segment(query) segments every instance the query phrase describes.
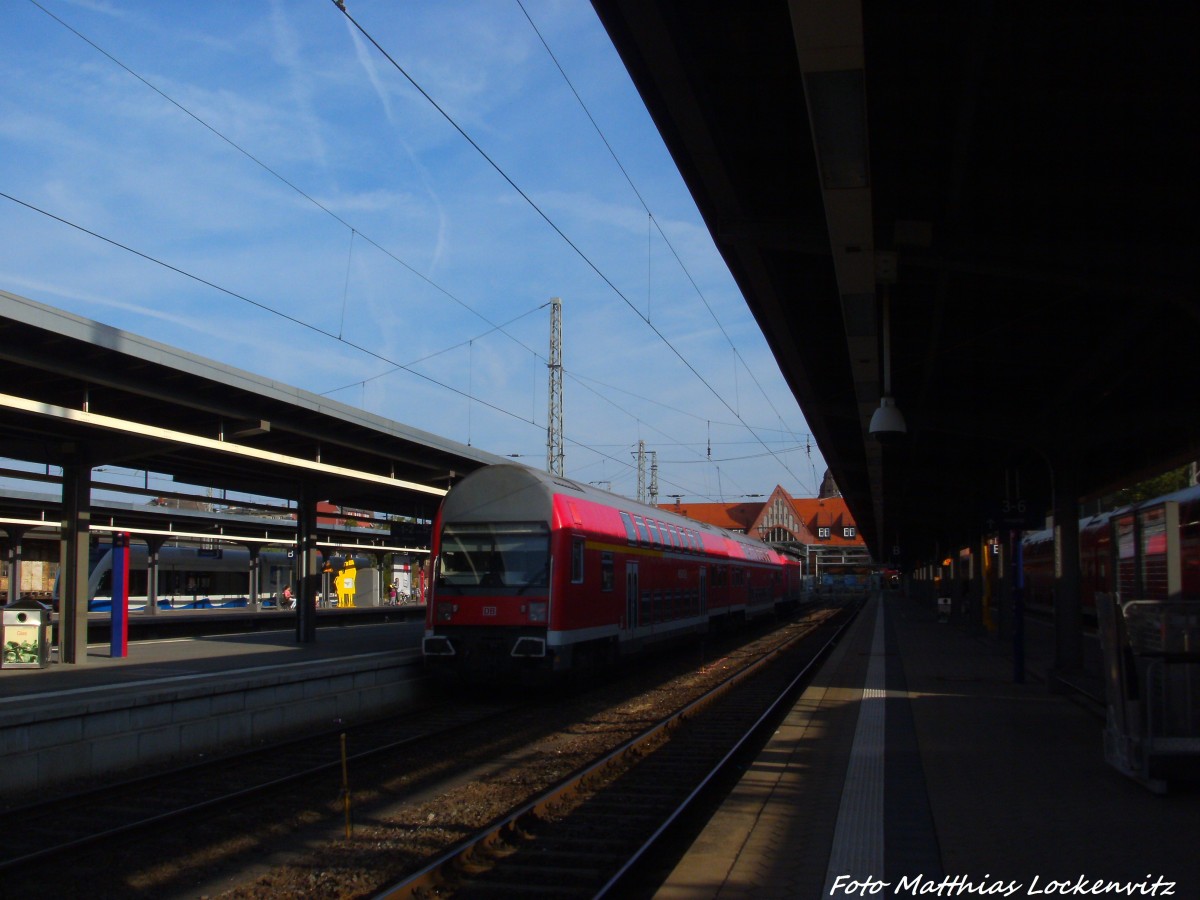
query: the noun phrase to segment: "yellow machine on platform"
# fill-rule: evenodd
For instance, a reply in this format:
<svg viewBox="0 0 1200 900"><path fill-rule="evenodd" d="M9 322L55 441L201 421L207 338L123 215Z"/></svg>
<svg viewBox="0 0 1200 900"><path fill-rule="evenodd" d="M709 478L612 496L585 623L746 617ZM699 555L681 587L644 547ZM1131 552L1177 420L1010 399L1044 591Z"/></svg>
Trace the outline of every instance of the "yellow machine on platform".
<svg viewBox="0 0 1200 900"><path fill-rule="evenodd" d="M337 607L354 607L355 587L357 571L354 559L348 559L343 568L336 576L336 589L338 598Z"/></svg>

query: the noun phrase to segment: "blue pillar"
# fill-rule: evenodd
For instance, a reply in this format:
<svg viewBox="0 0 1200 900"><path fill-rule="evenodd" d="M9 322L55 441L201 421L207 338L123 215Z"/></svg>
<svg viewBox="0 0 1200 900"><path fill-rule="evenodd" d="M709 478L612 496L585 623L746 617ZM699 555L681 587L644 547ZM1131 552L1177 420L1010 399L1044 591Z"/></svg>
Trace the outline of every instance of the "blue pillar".
<svg viewBox="0 0 1200 900"><path fill-rule="evenodd" d="M125 658L128 654L129 577L130 537L128 533L116 531L113 535L112 552L112 585L110 654L112 658Z"/></svg>
<svg viewBox="0 0 1200 900"><path fill-rule="evenodd" d="M1013 654L1013 683L1025 683L1025 639L1023 619L1024 613L1024 592L1025 586L1023 566L1023 543L1021 530L1013 529L1010 533L1011 540L1013 617L1012 626Z"/></svg>

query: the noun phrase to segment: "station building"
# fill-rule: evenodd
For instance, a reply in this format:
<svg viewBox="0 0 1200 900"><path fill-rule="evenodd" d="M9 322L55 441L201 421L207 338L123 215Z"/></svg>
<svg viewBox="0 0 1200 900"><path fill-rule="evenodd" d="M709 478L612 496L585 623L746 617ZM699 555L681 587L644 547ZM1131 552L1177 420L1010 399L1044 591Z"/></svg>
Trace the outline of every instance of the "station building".
<svg viewBox="0 0 1200 900"><path fill-rule="evenodd" d="M753 536L805 561L806 574L819 578L824 575L840 578L844 576L867 576L875 567L851 510L827 476L817 498L796 498L778 484L764 502L719 502L683 503L679 500L659 507L719 527Z"/></svg>

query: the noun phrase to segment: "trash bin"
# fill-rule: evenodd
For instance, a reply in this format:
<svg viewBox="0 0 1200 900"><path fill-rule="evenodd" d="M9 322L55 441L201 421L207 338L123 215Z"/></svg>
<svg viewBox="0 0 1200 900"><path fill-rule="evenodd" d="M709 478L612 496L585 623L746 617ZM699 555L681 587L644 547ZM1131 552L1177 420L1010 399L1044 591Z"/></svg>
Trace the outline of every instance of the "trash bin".
<svg viewBox="0 0 1200 900"><path fill-rule="evenodd" d="M47 663L49 652L49 633L50 615L48 607L34 600L24 599L3 607L3 626L0 638L3 648L2 667L7 668L43 668Z"/></svg>
<svg viewBox="0 0 1200 900"><path fill-rule="evenodd" d="M952 599L949 597L937 597L937 603L938 621L944 623L950 621L952 610Z"/></svg>

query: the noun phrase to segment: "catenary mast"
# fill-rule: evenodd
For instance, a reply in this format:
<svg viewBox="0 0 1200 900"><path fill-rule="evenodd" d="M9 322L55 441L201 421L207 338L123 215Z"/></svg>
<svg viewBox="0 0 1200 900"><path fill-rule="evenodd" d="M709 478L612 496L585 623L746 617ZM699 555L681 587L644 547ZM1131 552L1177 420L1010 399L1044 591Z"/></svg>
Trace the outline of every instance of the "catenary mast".
<svg viewBox="0 0 1200 900"><path fill-rule="evenodd" d="M562 384L562 343L561 298L551 298L551 319L549 369L547 444L547 472L564 477L563 389Z"/></svg>
<svg viewBox="0 0 1200 900"><path fill-rule="evenodd" d="M658 474L657 451L649 451L650 463L650 479L649 483L647 501L649 506L657 506L659 489L658 484Z"/></svg>
<svg viewBox="0 0 1200 900"><path fill-rule="evenodd" d="M644 440L639 440L638 444L637 463L637 491L636 498L639 503L646 503L647 499L646 490L646 453Z"/></svg>

